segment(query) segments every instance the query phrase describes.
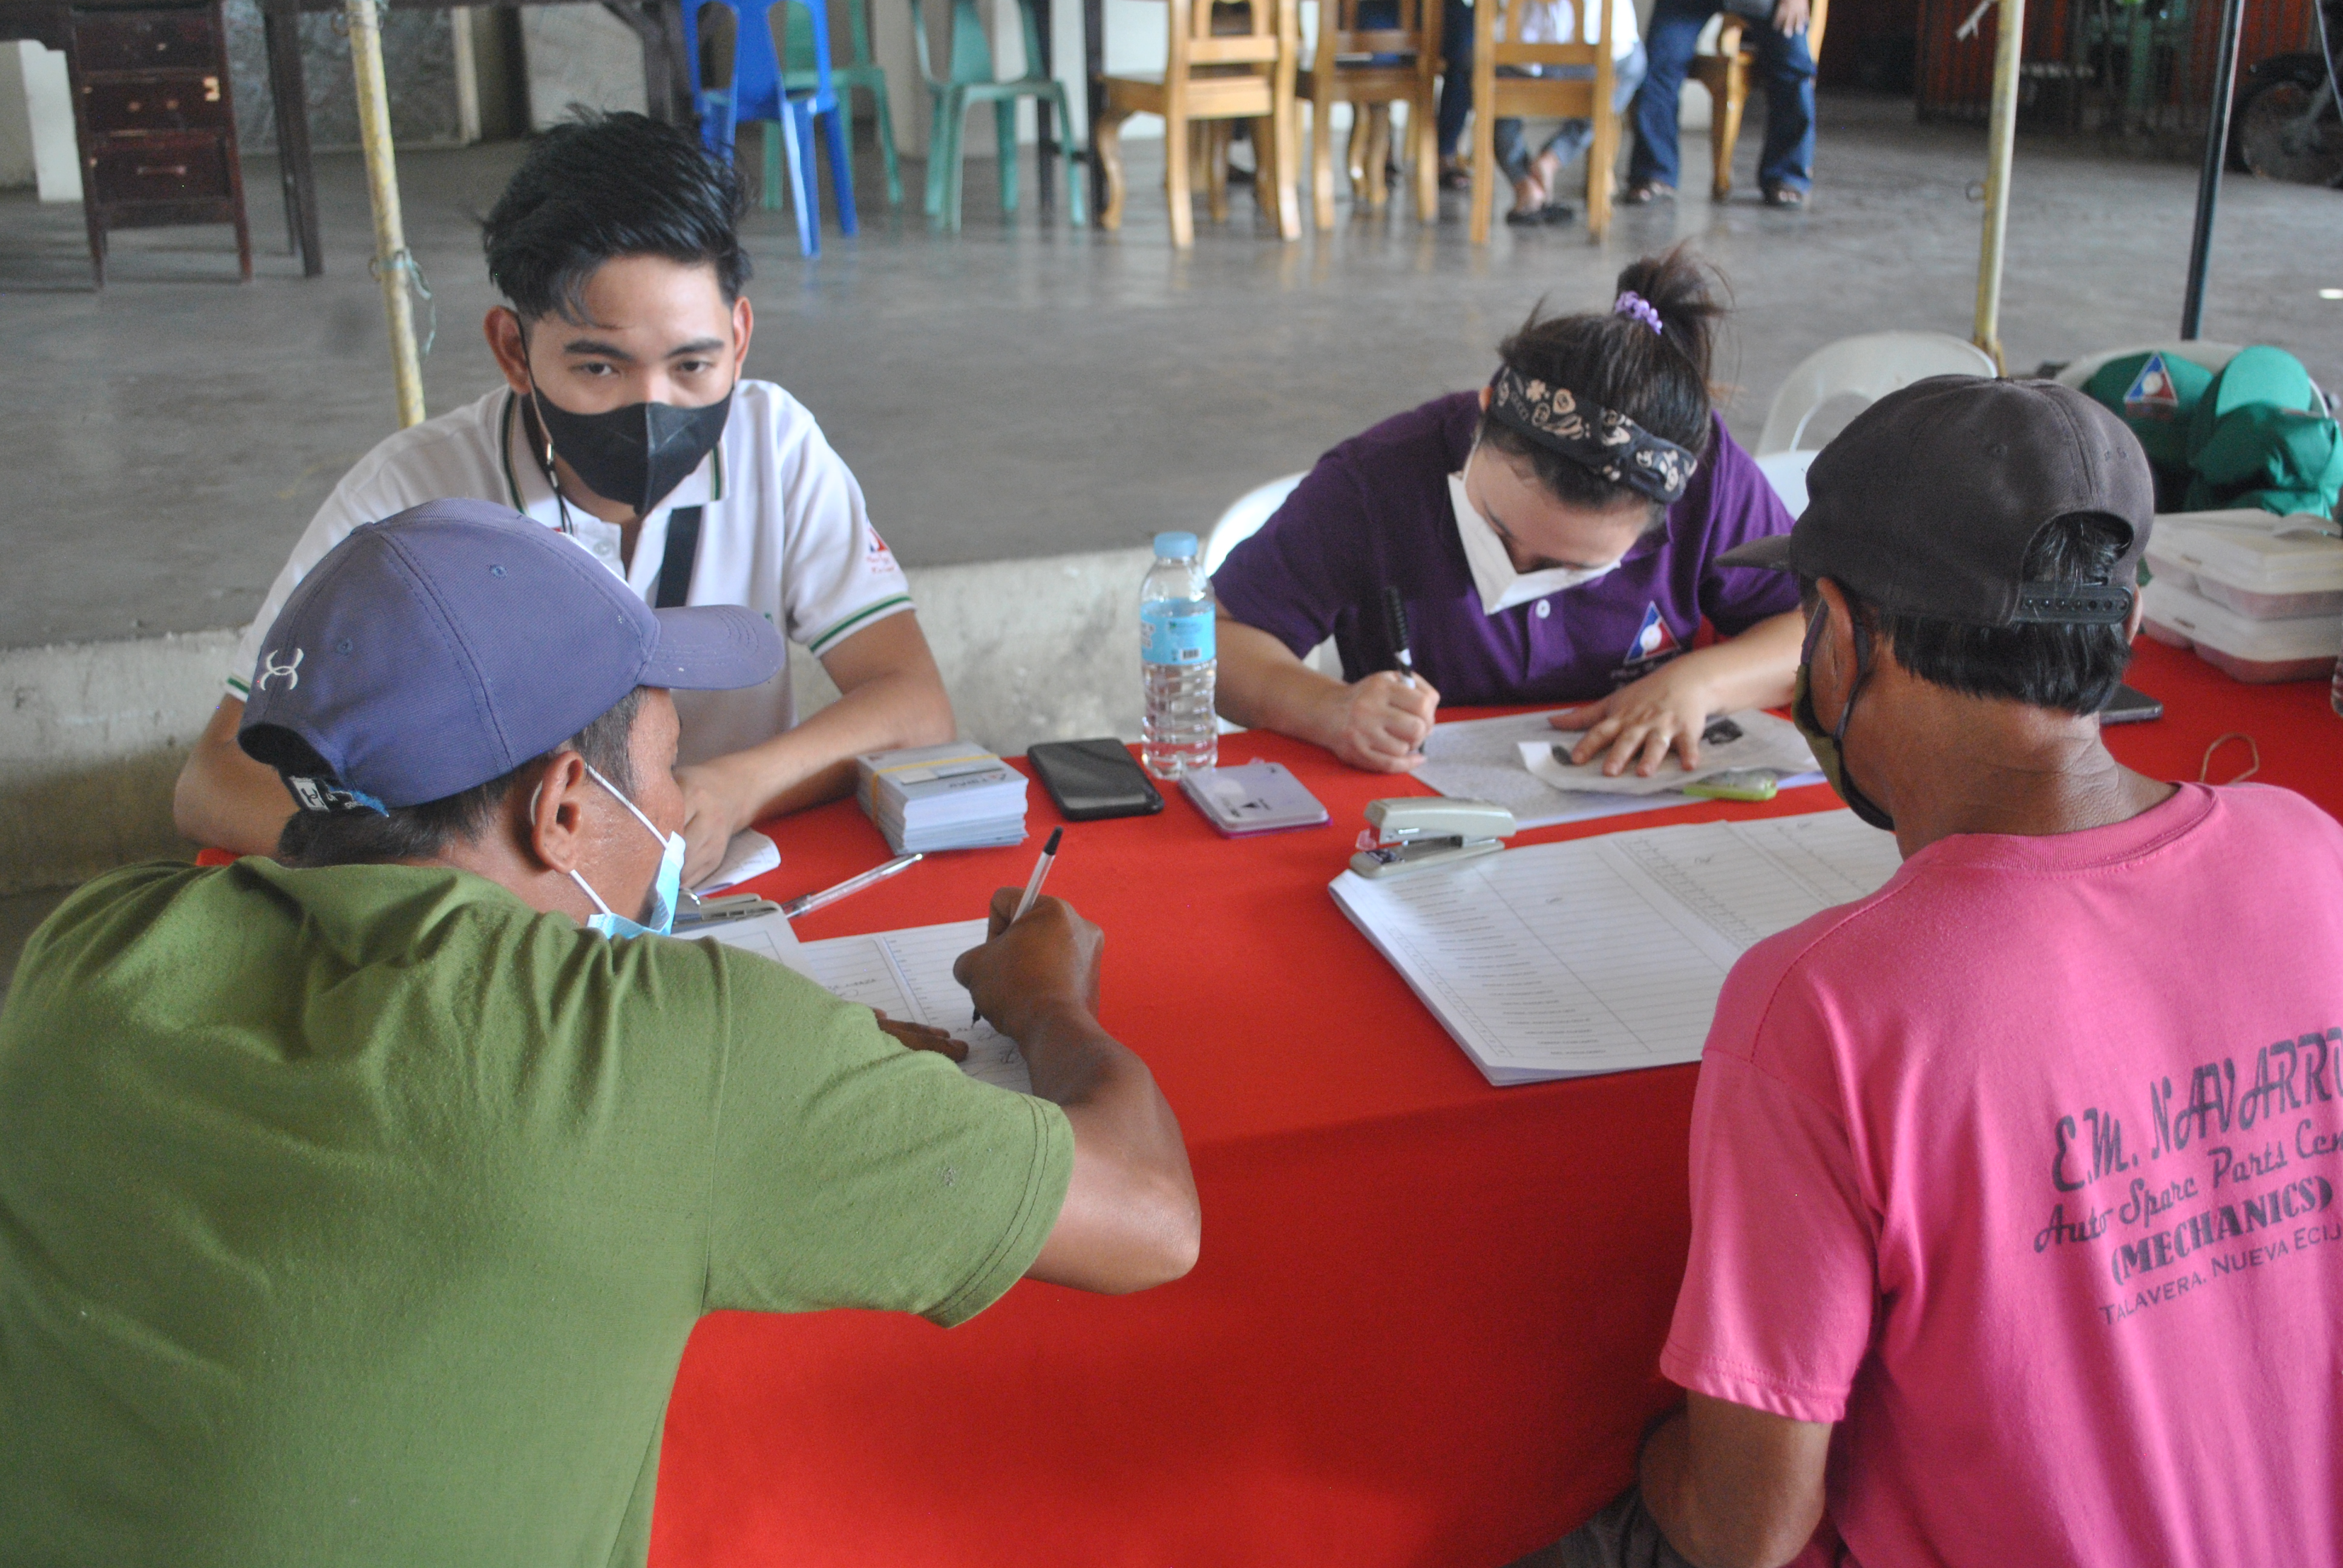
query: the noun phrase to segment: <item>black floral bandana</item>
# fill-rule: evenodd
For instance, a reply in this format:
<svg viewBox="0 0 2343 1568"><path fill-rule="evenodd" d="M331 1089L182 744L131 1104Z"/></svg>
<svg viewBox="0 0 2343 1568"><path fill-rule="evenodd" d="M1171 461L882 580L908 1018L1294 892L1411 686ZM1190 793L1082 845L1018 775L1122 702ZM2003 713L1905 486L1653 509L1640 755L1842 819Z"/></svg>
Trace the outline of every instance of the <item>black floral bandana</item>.
<svg viewBox="0 0 2343 1568"><path fill-rule="evenodd" d="M1568 457L1605 480L1625 486L1664 507L1683 496L1698 461L1690 450L1652 434L1619 412L1579 400L1572 392L1501 367L1491 385L1490 417L1538 444Z"/></svg>

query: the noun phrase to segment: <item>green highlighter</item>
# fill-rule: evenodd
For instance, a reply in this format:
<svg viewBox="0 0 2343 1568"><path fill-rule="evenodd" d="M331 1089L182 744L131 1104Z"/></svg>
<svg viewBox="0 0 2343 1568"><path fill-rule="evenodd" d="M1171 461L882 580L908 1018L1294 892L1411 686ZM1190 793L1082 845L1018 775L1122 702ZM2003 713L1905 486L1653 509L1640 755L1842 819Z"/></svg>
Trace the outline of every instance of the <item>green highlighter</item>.
<svg viewBox="0 0 2343 1568"><path fill-rule="evenodd" d="M1750 802L1772 800L1777 791L1777 775L1767 769L1734 769L1712 775L1683 787L1682 793L1694 797Z"/></svg>

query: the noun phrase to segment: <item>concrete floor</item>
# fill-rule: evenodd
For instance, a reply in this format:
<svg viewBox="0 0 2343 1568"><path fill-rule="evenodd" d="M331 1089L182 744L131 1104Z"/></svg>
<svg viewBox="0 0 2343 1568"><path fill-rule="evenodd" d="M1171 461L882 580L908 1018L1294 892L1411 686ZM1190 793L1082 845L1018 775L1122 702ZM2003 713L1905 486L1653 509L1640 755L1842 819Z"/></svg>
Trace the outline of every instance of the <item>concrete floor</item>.
<svg viewBox="0 0 2343 1568"><path fill-rule="evenodd" d="M1747 440L1784 373L1825 341L1885 326L1968 331L1973 306L1983 133L1914 125L1903 101L1825 98L1815 207L1803 216L1769 212L1755 200L1755 124L1744 137L1738 197L1623 212L1603 247L1575 231L1499 232L1486 251L1465 243L1461 196L1429 231L1405 213L1348 215L1333 233L1281 246L1259 231L1248 196L1184 257L1168 249L1152 147L1136 149L1131 216L1121 236L1041 226L1031 207L1003 224L985 164L970 170L966 228L954 237L884 204L873 159L860 171L866 224L858 240L830 233L819 261L796 256L785 212L752 218L759 331L750 370L786 383L814 409L868 489L874 517L904 560L932 565L1129 545L1166 526L1200 526L1251 484L1304 467L1327 445L1420 399L1485 377L1493 343L1542 297L1566 309L1604 304L1615 269L1634 255L1693 235L1734 280L1740 309L1719 374L1743 389L1727 417ZM0 648L211 628L248 619L301 527L340 472L395 426L378 294L364 266L369 240L360 165L348 156L320 160L328 275L306 282L281 250L264 249L254 283L237 287L224 230L166 230L118 236L110 286L90 291L78 211L0 197L0 327L15 369L0 388L0 458L18 508L0 608ZM2194 169L2107 156L2093 142L2020 142L2003 333L2015 366L2174 331L2187 255ZM2343 283L2343 194L2237 179L2227 186L2205 325L2207 336L2288 346L2329 386L2343 384L2343 307L2317 294ZM519 154L497 146L407 155L400 166L410 241L437 292L440 340L426 368L429 407L441 412L495 384L477 325L489 304L474 226ZM246 176L257 237L282 245L273 165L255 158Z"/></svg>

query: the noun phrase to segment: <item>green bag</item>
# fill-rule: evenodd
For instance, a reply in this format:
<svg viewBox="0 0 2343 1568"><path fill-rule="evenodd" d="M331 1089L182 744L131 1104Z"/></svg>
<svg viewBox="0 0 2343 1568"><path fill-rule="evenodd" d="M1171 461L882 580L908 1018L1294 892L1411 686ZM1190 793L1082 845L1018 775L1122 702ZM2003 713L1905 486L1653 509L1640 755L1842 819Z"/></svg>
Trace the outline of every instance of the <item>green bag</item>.
<svg viewBox="0 0 2343 1568"><path fill-rule="evenodd" d="M2224 418L2240 409L2262 404L2284 410L2326 415L2302 362L2285 351L2267 345L2242 348L2222 369L2190 410L2187 462L2201 470L2200 457Z"/></svg>
<svg viewBox="0 0 2343 1568"><path fill-rule="evenodd" d="M2256 507L2280 514L2302 512L2330 518L2343 494L2343 436L2299 360L2275 347L2258 346L2240 350L2194 404L2187 420L2187 464L2191 476L2183 505L2190 511Z"/></svg>

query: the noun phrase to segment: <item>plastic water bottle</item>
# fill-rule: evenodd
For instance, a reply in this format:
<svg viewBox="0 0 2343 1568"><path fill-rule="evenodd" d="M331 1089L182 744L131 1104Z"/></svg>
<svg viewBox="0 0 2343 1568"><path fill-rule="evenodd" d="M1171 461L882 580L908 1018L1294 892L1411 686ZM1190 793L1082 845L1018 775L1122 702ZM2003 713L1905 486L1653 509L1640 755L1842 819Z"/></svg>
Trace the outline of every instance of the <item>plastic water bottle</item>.
<svg viewBox="0 0 2343 1568"><path fill-rule="evenodd" d="M1214 602L1199 558L1199 539L1192 533L1165 532L1154 537L1155 560L1143 583L1141 596L1141 654L1144 691L1141 759L1149 772L1161 779L1176 779L1192 769L1216 766L1218 736L1214 705L1216 666Z"/></svg>

